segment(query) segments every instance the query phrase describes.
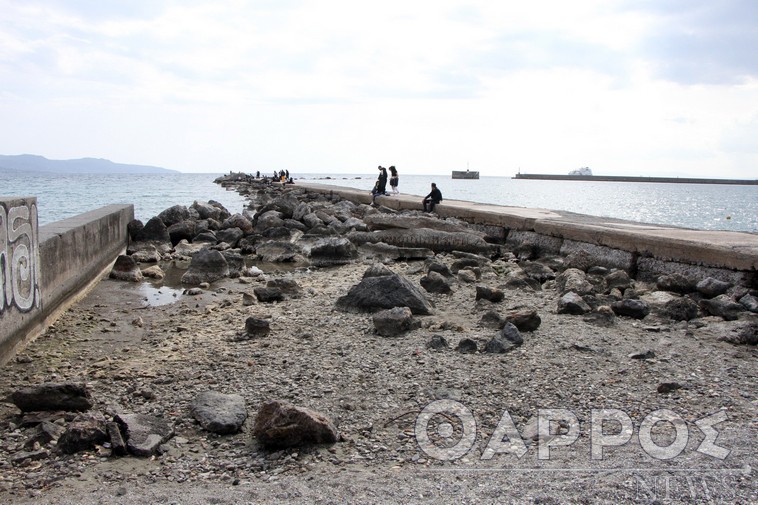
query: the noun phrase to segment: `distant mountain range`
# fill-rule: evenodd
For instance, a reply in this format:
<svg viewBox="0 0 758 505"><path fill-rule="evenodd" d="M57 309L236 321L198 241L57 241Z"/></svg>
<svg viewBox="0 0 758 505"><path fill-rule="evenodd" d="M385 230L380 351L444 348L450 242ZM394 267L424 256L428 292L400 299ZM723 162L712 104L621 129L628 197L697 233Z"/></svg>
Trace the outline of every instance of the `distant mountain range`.
<svg viewBox="0 0 758 505"><path fill-rule="evenodd" d="M87 158L67 160L51 160L39 155L22 154L24 155L0 155L0 174L23 175L78 174L142 174L177 173L179 171L151 166L115 163L105 159Z"/></svg>

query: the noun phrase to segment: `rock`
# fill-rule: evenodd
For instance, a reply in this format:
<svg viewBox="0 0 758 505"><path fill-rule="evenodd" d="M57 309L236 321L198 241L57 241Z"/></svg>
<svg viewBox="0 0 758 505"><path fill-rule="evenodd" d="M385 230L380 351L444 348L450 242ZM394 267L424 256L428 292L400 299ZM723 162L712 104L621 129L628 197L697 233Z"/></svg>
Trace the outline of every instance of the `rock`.
<svg viewBox="0 0 758 505"><path fill-rule="evenodd" d="M268 320L260 318L254 317L247 317L245 324L245 331L248 337L256 337L268 335L270 332L270 324Z"/></svg>
<svg viewBox="0 0 758 505"><path fill-rule="evenodd" d="M480 319L478 324L481 326L495 329L499 330L503 328L503 327L507 321L503 318L496 312L491 310L484 313Z"/></svg>
<svg viewBox="0 0 758 505"><path fill-rule="evenodd" d="M210 283L223 278L229 276L229 266L224 256L219 251L208 249L203 249L193 255L189 268L182 276L181 283L197 285L206 282Z"/></svg>
<svg viewBox="0 0 758 505"><path fill-rule="evenodd" d="M141 270L144 277L147 277L159 280L163 279L165 276L165 272L157 265L152 266Z"/></svg>
<svg viewBox="0 0 758 505"><path fill-rule="evenodd" d="M214 234L211 240L204 242L202 240L198 241L198 237L194 237L194 243L190 244L187 240L183 240L174 246L174 250L177 255L188 257L192 257L196 253L201 250L207 248L211 244L216 244L217 241Z"/></svg>
<svg viewBox="0 0 758 505"><path fill-rule="evenodd" d="M615 314L609 305L603 305L597 307L596 311L586 314L583 318L584 321L602 326L612 326L615 322Z"/></svg>
<svg viewBox="0 0 758 505"><path fill-rule="evenodd" d="M458 271L457 276L459 281L466 283L475 283L478 278L475 272L470 269L465 269Z"/></svg>
<svg viewBox="0 0 758 505"><path fill-rule="evenodd" d="M632 299L625 299L623 300L617 301L611 304L611 308L616 315L631 317L635 319L642 319L648 315L650 311L649 306L644 301Z"/></svg>
<svg viewBox="0 0 758 505"><path fill-rule="evenodd" d="M508 341L517 346L524 344L523 343L523 338L520 333L517 327L513 323L507 322L497 335L500 337Z"/></svg>
<svg viewBox="0 0 758 505"><path fill-rule="evenodd" d="M195 201L191 207L193 209L196 211L201 219L212 219L216 221L220 221L225 219L224 214L225 209L221 206L221 207L213 205L210 203L206 203ZM228 211L226 211L227 217L228 215Z"/></svg>
<svg viewBox="0 0 758 505"><path fill-rule="evenodd" d="M301 257L301 251L298 245L289 242L277 241L271 241L257 246L255 250L256 253L262 261L271 262L291 262L298 261Z"/></svg>
<svg viewBox="0 0 758 505"><path fill-rule="evenodd" d="M242 296L242 302L243 306L250 306L255 304L256 302L256 298L255 296L250 294L251 293L243 293Z"/></svg>
<svg viewBox="0 0 758 505"><path fill-rule="evenodd" d="M431 261L427 266L427 273L432 272L436 272L446 277L451 277L454 275L449 268L445 264L435 261Z"/></svg>
<svg viewBox="0 0 758 505"><path fill-rule="evenodd" d="M504 300L504 292L496 288L492 288L488 286L478 285L476 288L476 300L484 299L494 303L498 303Z"/></svg>
<svg viewBox="0 0 758 505"><path fill-rule="evenodd" d="M228 276L232 278L237 278L241 275L245 268L245 259L242 255L235 251L229 250L221 251L222 255L226 261L228 266L229 271Z"/></svg>
<svg viewBox="0 0 758 505"><path fill-rule="evenodd" d="M399 336L412 330L420 327L420 323L413 319L411 310L407 307L393 307L393 308L377 312L373 317L373 322L376 332L380 335L388 337L392 337Z"/></svg>
<svg viewBox="0 0 758 505"><path fill-rule="evenodd" d="M665 382L659 384L657 388L657 392L661 394L666 394L682 388L681 384L674 382Z"/></svg>
<svg viewBox="0 0 758 505"><path fill-rule="evenodd" d="M397 274L365 277L358 284L352 287L347 294L337 299L336 308L349 312L374 312L395 307L408 307L415 315L428 315L432 313L433 309L432 305L420 290L405 278Z"/></svg>
<svg viewBox="0 0 758 505"><path fill-rule="evenodd" d="M218 239L215 232L210 230L198 233L192 240L193 245L194 249L193 253L210 245L218 243Z"/></svg>
<svg viewBox="0 0 758 505"><path fill-rule="evenodd" d="M485 345L484 352L493 353L506 353L523 344L523 339L518 329L512 323L506 322L502 330Z"/></svg>
<svg viewBox="0 0 758 505"><path fill-rule="evenodd" d="M282 212L274 210L267 210L256 216L255 231L258 233L263 233L270 229L284 227L285 224Z"/></svg>
<svg viewBox="0 0 758 505"><path fill-rule="evenodd" d="M302 217L302 222L310 229L325 225L324 223L315 213L311 212Z"/></svg>
<svg viewBox="0 0 758 505"><path fill-rule="evenodd" d="M23 412L52 411L85 411L90 409L93 403L89 392L84 384L70 383L46 383L38 385L24 387L12 392L11 401Z"/></svg>
<svg viewBox="0 0 758 505"><path fill-rule="evenodd" d="M393 260L423 260L434 256L434 252L428 249L420 248L414 248L402 247L386 244L381 241L376 243L367 243L361 244L359 250L364 256L374 258L381 258Z"/></svg>
<svg viewBox="0 0 758 505"><path fill-rule="evenodd" d="M161 261L161 256L154 244L146 243L138 243L133 245L129 250L131 258L136 262L141 263L155 263Z"/></svg>
<svg viewBox="0 0 758 505"><path fill-rule="evenodd" d="M301 288L297 282L293 279L287 278L277 278L267 281L266 287L276 288L280 289L282 293L288 296L293 298L297 297L301 295Z"/></svg>
<svg viewBox="0 0 758 505"><path fill-rule="evenodd" d="M430 349L437 350L446 349L450 347L447 341L443 336L439 335L433 335L430 340L426 343L426 347Z"/></svg>
<svg viewBox="0 0 758 505"><path fill-rule="evenodd" d="M758 297L748 294L746 294L739 299L739 303L742 304L745 309L753 313L758 313Z"/></svg>
<svg viewBox="0 0 758 505"><path fill-rule="evenodd" d="M665 304L661 310L662 315L676 321L688 321L699 316L699 307L697 303L687 296L683 296L671 300Z"/></svg>
<svg viewBox="0 0 758 505"><path fill-rule="evenodd" d="M284 300L284 295L281 290L281 289L273 287L258 287L254 289L254 293L258 301L264 303L271 303Z"/></svg>
<svg viewBox="0 0 758 505"><path fill-rule="evenodd" d="M172 244L175 245L182 240L191 241L196 234L196 223L192 220L185 220L168 226L167 230Z"/></svg>
<svg viewBox="0 0 758 505"><path fill-rule="evenodd" d="M735 302L726 295L721 294L715 297L716 298L701 300L700 303L700 308L712 315L717 316L729 321L738 319L740 313L744 312L745 308L742 304Z"/></svg>
<svg viewBox="0 0 758 505"><path fill-rule="evenodd" d="M595 287L587 280L585 272L576 268L569 268L556 277L556 285L560 294L564 294L568 292L573 292L579 295L583 295L592 293Z"/></svg>
<svg viewBox="0 0 758 505"><path fill-rule="evenodd" d="M379 263L373 263L364 273L362 277L364 278L375 277L380 277L384 276L397 275L390 269L386 265Z"/></svg>
<svg viewBox="0 0 758 505"><path fill-rule="evenodd" d="M190 412L205 430L220 434L229 434L238 432L248 416L243 397L237 394L225 394L214 391L207 391L197 395L190 405Z"/></svg>
<svg viewBox="0 0 758 505"><path fill-rule="evenodd" d="M454 275L465 269L470 269L474 271L482 266L485 262L489 262L483 258L480 259L467 257L455 260L451 265L450 270Z"/></svg>
<svg viewBox="0 0 758 505"><path fill-rule="evenodd" d="M565 293L559 300L557 312L560 314L582 315L592 311L591 307L584 301L580 295L574 292Z"/></svg>
<svg viewBox="0 0 758 505"><path fill-rule="evenodd" d="M657 278L656 283L657 288L664 291L669 291L682 294L693 292L696 288L696 283L691 279L679 273L674 273L669 275L662 275Z"/></svg>
<svg viewBox="0 0 758 505"><path fill-rule="evenodd" d="M159 217L152 217L145 225L135 236L135 242L148 242L155 243L170 244L171 242L169 233L165 224Z"/></svg>
<svg viewBox="0 0 758 505"><path fill-rule="evenodd" d="M529 289L537 291L537 290L541 289L540 283L531 277L521 268L510 270L505 276L504 281L504 286L508 289L514 290Z"/></svg>
<svg viewBox="0 0 758 505"><path fill-rule="evenodd" d="M650 350L645 350L647 351L642 351L629 354L628 357L631 359L643 360L646 359L651 359L655 357L655 355L654 351Z"/></svg>
<svg viewBox="0 0 758 505"><path fill-rule="evenodd" d="M476 353L478 348L476 343L473 339L467 338L462 338L459 342L456 348L456 351L467 354L472 353Z"/></svg>
<svg viewBox="0 0 758 505"><path fill-rule="evenodd" d="M548 266L538 262L533 262L527 261L520 265L522 269L527 276L535 280L541 284L549 280L555 279L556 276L555 271Z"/></svg>
<svg viewBox="0 0 758 505"><path fill-rule="evenodd" d="M138 282L142 281L143 277L142 273L137 263L132 257L124 255L119 255L116 260L109 275L110 278L120 280L134 282Z"/></svg>
<svg viewBox="0 0 758 505"><path fill-rule="evenodd" d="M368 232L353 231L347 234L347 238L353 243L358 245L368 242L383 242L395 246L431 249L434 253L444 252L462 251L482 254L486 256L491 255L495 247L488 243L480 236L473 233L461 232L449 232L424 228L417 229L393 229Z"/></svg>
<svg viewBox="0 0 758 505"><path fill-rule="evenodd" d="M626 272L622 270L615 270L604 277L605 286L607 292L614 288L617 288L623 291L624 290L633 286L632 280Z"/></svg>
<svg viewBox="0 0 758 505"><path fill-rule="evenodd" d="M420 279L420 284L427 292L443 294L450 293L452 290L449 280L444 276L436 271L429 271L428 274Z"/></svg>
<svg viewBox="0 0 758 505"><path fill-rule="evenodd" d="M78 415L68 426L65 431L60 437L57 445L60 450L66 454L70 454L94 448L96 444L101 444L109 439L107 434L106 421L102 413L98 412L89 412Z"/></svg>
<svg viewBox="0 0 758 505"><path fill-rule="evenodd" d="M231 216L230 216L223 221L221 225L221 229L238 228L246 235L252 234L253 230L253 224L247 217L239 213L237 213ZM280 225L283 225L283 221Z"/></svg>
<svg viewBox="0 0 758 505"><path fill-rule="evenodd" d="M127 225L127 231L131 241L134 242L140 231L144 228L144 224L139 220L135 220L130 221Z"/></svg>
<svg viewBox="0 0 758 505"><path fill-rule="evenodd" d="M189 209L185 206L181 205L175 205L159 213L157 217L168 227L170 227L175 224L190 219Z"/></svg>
<svg viewBox="0 0 758 505"><path fill-rule="evenodd" d="M711 277L707 277L696 284L696 290L707 298L712 298L725 293L733 285L728 282L722 281Z"/></svg>
<svg viewBox="0 0 758 505"><path fill-rule="evenodd" d="M66 430L64 427L49 421L43 421L33 428L29 438L25 441L24 446L25 449L30 450L34 448L35 444L42 446L58 441L60 437Z"/></svg>
<svg viewBox="0 0 758 505"><path fill-rule="evenodd" d="M512 313L506 316L506 322L512 323L519 331L527 331L529 332L534 331L541 325L541 319L536 310L524 310Z"/></svg>
<svg viewBox="0 0 758 505"><path fill-rule="evenodd" d="M145 457L152 456L158 452L160 445L166 442L174 435L174 430L164 419L153 416L141 414L120 414L115 416L115 420L119 425L121 431L125 436L128 452L136 456Z"/></svg>
<svg viewBox="0 0 758 505"><path fill-rule="evenodd" d="M118 456L124 456L128 454L128 450L122 433L118 424L114 421L106 423L106 429L111 446L112 454Z"/></svg>
<svg viewBox="0 0 758 505"><path fill-rule="evenodd" d="M224 242L228 244L233 248L236 247L240 240L244 235L244 233L241 228L235 227L223 229L218 231L215 235L219 242Z"/></svg>
<svg viewBox="0 0 758 505"><path fill-rule="evenodd" d="M264 403L257 412L253 434L262 445L269 448L277 448L294 447L309 444L318 444L333 443L339 440L339 434L332 421L322 414L313 410L295 406L283 401L276 400Z"/></svg>
<svg viewBox="0 0 758 505"><path fill-rule="evenodd" d="M325 237L317 240L309 246L304 247L305 254L310 257L311 263L316 266L333 266L346 264L357 258L358 254L356 247L347 238L341 237Z"/></svg>

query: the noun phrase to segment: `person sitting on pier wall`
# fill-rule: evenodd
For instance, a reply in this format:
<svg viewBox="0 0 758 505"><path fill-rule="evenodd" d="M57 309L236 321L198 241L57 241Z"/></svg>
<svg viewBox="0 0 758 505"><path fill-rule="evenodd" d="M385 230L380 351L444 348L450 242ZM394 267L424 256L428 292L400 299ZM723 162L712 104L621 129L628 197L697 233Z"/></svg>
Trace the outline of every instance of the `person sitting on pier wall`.
<svg viewBox="0 0 758 505"><path fill-rule="evenodd" d="M435 205L440 203L442 200L442 196L441 192L437 187L435 183L431 183L431 192L422 200L424 211L427 212L433 212Z"/></svg>

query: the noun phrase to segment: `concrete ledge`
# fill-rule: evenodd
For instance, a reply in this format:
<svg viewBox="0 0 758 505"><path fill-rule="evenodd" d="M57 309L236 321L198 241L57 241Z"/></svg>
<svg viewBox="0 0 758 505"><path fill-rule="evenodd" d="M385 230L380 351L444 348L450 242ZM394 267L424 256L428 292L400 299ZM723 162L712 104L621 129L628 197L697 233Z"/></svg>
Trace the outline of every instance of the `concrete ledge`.
<svg viewBox="0 0 758 505"><path fill-rule="evenodd" d="M550 245L549 249L556 249L562 241L574 241L627 252L633 255L623 261L637 261L641 258L652 258L658 261L657 265L680 263L708 268L717 273L719 269L742 272L738 277L750 285L755 285L758 266L758 234L744 232L710 231L694 230L584 215L561 211L502 206L454 200L444 200L434 210L440 217L454 217L478 225L501 227L507 231L503 234L511 245L518 243L519 238L529 241L530 232L542 237L541 243ZM371 203L371 194L367 191L322 184L303 183L293 187L326 194L334 194L357 203ZM377 197L376 202L397 210L422 210L420 195L398 195L394 196ZM651 273L649 264L641 270Z"/></svg>
<svg viewBox="0 0 758 505"><path fill-rule="evenodd" d="M50 321L76 301L108 271L112 262L126 248L128 240L127 225L134 217L133 205L111 205L80 215L40 227L38 232L39 240L38 266L41 300L38 306L29 311L7 310L1 314L2 326L0 330L0 363L4 363L48 326Z"/></svg>

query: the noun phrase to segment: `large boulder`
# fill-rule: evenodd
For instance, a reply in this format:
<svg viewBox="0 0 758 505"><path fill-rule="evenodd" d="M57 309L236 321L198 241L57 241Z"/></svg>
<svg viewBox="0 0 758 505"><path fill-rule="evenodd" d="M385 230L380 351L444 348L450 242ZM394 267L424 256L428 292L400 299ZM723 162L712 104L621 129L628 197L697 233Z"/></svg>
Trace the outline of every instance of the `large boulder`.
<svg viewBox="0 0 758 505"><path fill-rule="evenodd" d="M325 237L316 240L316 241L303 247L304 252L309 256L312 264L316 266L328 266L343 265L348 263L357 258L358 254L355 246L347 239L343 237Z"/></svg>
<svg viewBox="0 0 758 505"><path fill-rule="evenodd" d="M245 235L253 233L253 223L243 214L238 213L229 217L222 222L221 229L234 228L238 228L243 231Z"/></svg>
<svg viewBox="0 0 758 505"><path fill-rule="evenodd" d="M282 448L299 446L307 444L318 444L333 443L339 440L339 433L331 420L322 414L310 409L294 406L286 402L277 400L264 403L257 413L253 433L256 438L263 446L271 448Z"/></svg>
<svg viewBox="0 0 758 505"><path fill-rule="evenodd" d="M190 405L190 412L205 430L220 434L229 434L238 432L248 416L243 397L237 394L225 394L214 391L208 391L198 394Z"/></svg>
<svg viewBox="0 0 758 505"><path fill-rule="evenodd" d="M571 292L581 295L592 293L594 288L593 284L588 281L585 272L576 268L568 268L556 277L556 285L560 294Z"/></svg>
<svg viewBox="0 0 758 505"><path fill-rule="evenodd" d="M359 284L352 287L347 294L339 298L336 303L336 307L340 310L351 312L374 312L395 307L408 307L413 314L428 315L432 313L433 306L420 289L403 277L394 273L390 275L364 277Z"/></svg>
<svg viewBox="0 0 758 505"><path fill-rule="evenodd" d="M711 277L707 277L696 284L696 290L706 298L713 298L719 295L725 294L732 285L728 282L719 280Z"/></svg>
<svg viewBox="0 0 758 505"><path fill-rule="evenodd" d="M170 236L167 228L164 222L159 217L152 217L140 231L136 233L134 238L135 242L153 242L157 243L170 244Z"/></svg>
<svg viewBox="0 0 758 505"><path fill-rule="evenodd" d="M722 294L710 299L700 300L700 307L709 314L720 317L726 320L730 321L738 319L740 314L745 311L745 307L741 304L736 302L726 295Z"/></svg>
<svg viewBox="0 0 758 505"><path fill-rule="evenodd" d="M91 396L85 385L78 383L45 383L37 385L22 387L11 394L11 400L22 412L51 411L85 411L90 409L93 405Z"/></svg>
<svg viewBox="0 0 758 505"><path fill-rule="evenodd" d="M452 292L451 283L448 278L436 271L429 271L428 274L420 279L420 284L427 292L444 294Z"/></svg>
<svg viewBox="0 0 758 505"><path fill-rule="evenodd" d="M623 299L615 302L611 304L611 308L616 315L630 317L636 319L643 319L649 314L650 309L647 303L641 300L633 299Z"/></svg>
<svg viewBox="0 0 758 505"><path fill-rule="evenodd" d="M162 211L157 217L168 227L186 220L190 219L190 213L188 207L181 205L175 205Z"/></svg>
<svg viewBox="0 0 758 505"><path fill-rule="evenodd" d="M226 259L219 251L208 249L202 249L193 255L189 268L182 276L181 281L184 284L198 285L204 282L212 282L228 276L229 274L229 267Z"/></svg>
<svg viewBox="0 0 758 505"><path fill-rule="evenodd" d="M430 249L436 253L458 251L471 252L490 256L495 247L488 243L480 236L474 233L466 232L449 232L424 228L417 229L399 229L381 230L373 232L362 232L356 231L348 233L347 237L354 243L359 245L369 242L381 242L402 247L423 248Z"/></svg>
<svg viewBox="0 0 758 505"><path fill-rule="evenodd" d="M256 253L261 260L267 262L295 262L302 259L301 250L297 245L289 242L279 241L270 241L257 246L255 250Z"/></svg>
<svg viewBox="0 0 758 505"><path fill-rule="evenodd" d="M171 242L174 246L182 240L191 241L196 234L196 228L195 221L191 220L184 220L170 225L167 229Z"/></svg>
<svg viewBox="0 0 758 505"><path fill-rule="evenodd" d="M142 281L143 277L142 273L136 261L131 256L119 255L116 260L109 275L110 278L125 281L138 282Z"/></svg>

